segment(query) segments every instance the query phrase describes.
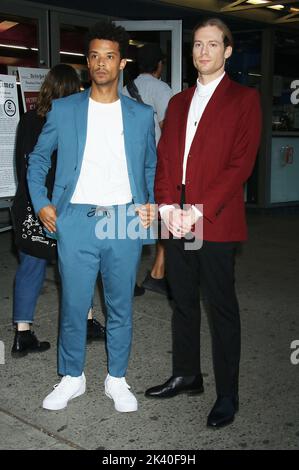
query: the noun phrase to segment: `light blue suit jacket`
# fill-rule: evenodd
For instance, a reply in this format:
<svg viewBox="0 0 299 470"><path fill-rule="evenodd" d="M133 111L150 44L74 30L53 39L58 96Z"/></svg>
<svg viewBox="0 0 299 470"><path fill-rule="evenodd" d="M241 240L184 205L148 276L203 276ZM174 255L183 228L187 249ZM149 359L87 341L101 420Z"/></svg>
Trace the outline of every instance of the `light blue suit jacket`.
<svg viewBox="0 0 299 470"><path fill-rule="evenodd" d="M83 92L53 101L51 111L47 114L47 119L34 149L29 158L29 165L27 175L29 191L36 214L42 208L50 204L56 206L58 216L61 216L68 205L74 192L80 173L86 140L87 128L88 106L90 93L90 89ZM120 94L124 131L125 150L132 197L134 204L154 203L154 181L156 165L156 151L153 112L151 107L137 102ZM46 176L51 165L51 154L57 149L57 166L52 201L48 199L45 184ZM99 141L99 156L101 149Z"/></svg>

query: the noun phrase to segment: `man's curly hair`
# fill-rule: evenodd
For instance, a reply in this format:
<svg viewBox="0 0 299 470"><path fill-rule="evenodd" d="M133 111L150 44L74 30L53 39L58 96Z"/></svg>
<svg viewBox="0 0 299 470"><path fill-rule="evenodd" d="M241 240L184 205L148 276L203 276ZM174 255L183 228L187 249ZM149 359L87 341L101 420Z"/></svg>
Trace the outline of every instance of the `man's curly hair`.
<svg viewBox="0 0 299 470"><path fill-rule="evenodd" d="M119 47L121 59L126 58L128 53L129 40L129 36L126 30L121 26L117 26L111 21L104 20L99 22L98 22L92 27L90 29L86 37L86 48L85 46L86 55L88 55L89 48L90 42L94 39L101 39L116 42L119 44Z"/></svg>

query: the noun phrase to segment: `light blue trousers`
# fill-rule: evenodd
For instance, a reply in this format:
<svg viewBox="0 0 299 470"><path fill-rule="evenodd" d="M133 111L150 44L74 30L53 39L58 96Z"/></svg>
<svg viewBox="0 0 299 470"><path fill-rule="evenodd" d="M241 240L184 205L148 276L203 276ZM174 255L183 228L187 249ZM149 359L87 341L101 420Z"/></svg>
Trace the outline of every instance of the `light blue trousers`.
<svg viewBox="0 0 299 470"><path fill-rule="evenodd" d="M57 219L57 234L59 267L62 283L62 305L58 357L58 368L61 375L79 376L83 373L85 358L86 330L87 324L86 319L97 276L101 274L107 311L106 328L107 339L108 369L109 374L116 377L124 377L128 366L132 336L132 304L137 271L143 242L138 238L133 239L126 237L113 236L113 232L119 233L120 228L122 233L126 227L119 227L117 215L120 209L127 206L113 206L95 213L95 208L89 205L77 204L70 204L65 213ZM131 222L138 217L133 211L126 219L125 225ZM105 229L108 235L105 238Z"/></svg>

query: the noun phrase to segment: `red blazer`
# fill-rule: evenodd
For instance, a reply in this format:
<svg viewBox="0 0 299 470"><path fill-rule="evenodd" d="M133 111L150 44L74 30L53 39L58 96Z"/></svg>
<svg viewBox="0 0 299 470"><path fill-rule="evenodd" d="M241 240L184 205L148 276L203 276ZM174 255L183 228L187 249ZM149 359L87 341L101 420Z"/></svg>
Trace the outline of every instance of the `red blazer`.
<svg viewBox="0 0 299 470"><path fill-rule="evenodd" d="M259 96L256 90L245 87L231 80L226 74L216 89L204 111L200 121L190 149L186 171L186 204L203 204L203 239L209 241L240 241L247 239L244 198L244 184L252 172L259 145L261 128L261 113ZM184 150L188 112L195 89L195 86L174 96L169 103L162 134L158 147L158 161L155 182L155 196L157 204L180 204Z"/></svg>

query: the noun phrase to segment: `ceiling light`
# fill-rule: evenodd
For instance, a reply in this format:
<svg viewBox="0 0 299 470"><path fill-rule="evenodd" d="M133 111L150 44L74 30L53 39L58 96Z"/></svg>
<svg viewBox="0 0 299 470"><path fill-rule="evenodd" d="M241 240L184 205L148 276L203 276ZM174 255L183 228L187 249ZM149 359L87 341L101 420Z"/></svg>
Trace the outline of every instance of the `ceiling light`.
<svg viewBox="0 0 299 470"><path fill-rule="evenodd" d="M285 6L283 5L278 4L280 5L269 6L266 8L277 10L281 10L285 8Z"/></svg>
<svg viewBox="0 0 299 470"><path fill-rule="evenodd" d="M11 45L5 44L0 44L0 47L10 48L15 49L28 50L28 47L20 46Z"/></svg>
<svg viewBox="0 0 299 470"><path fill-rule="evenodd" d="M77 56L84 57L84 54L80 53L73 52L61 51L60 50L60 54L73 56Z"/></svg>
<svg viewBox="0 0 299 470"><path fill-rule="evenodd" d="M7 21L5 20L0 23L0 31L1 33L19 24L20 23L9 21Z"/></svg>
<svg viewBox="0 0 299 470"><path fill-rule="evenodd" d="M270 2L270 0L247 0L247 2L246 3L254 5L265 4Z"/></svg>
<svg viewBox="0 0 299 470"><path fill-rule="evenodd" d="M136 40L129 40L129 45L136 46L138 48L143 47L144 45L144 43L140 41Z"/></svg>

